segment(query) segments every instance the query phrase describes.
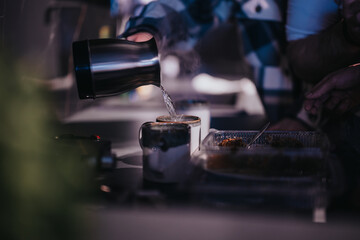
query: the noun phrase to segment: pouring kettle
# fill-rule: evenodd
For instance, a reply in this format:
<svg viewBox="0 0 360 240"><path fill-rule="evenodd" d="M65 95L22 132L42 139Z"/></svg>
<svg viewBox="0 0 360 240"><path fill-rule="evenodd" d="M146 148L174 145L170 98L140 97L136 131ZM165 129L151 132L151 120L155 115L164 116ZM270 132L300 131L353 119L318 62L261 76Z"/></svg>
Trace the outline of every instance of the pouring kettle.
<svg viewBox="0 0 360 240"><path fill-rule="evenodd" d="M121 39L94 39L90 40L77 41L73 43L73 55L75 74L79 97L81 99L104 97L120 94L131 90L143 85L147 85L151 84L160 87L160 66L157 46L154 39L144 42L134 42Z"/></svg>

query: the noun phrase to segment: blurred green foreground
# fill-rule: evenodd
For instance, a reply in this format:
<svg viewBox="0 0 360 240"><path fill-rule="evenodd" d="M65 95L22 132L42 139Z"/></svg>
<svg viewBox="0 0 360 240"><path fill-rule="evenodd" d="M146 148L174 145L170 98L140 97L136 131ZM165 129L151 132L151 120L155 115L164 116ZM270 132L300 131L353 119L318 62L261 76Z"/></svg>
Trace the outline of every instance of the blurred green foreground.
<svg viewBox="0 0 360 240"><path fill-rule="evenodd" d="M89 189L90 169L83 163L77 159L72 151L57 144L53 137L58 133L58 125L52 109L50 95L35 82L22 77L21 73L8 61L0 60L0 135L0 199L1 209L0 238L5 240L20 239L49 239L54 240L83 239L85 230L89 225L83 218L81 204L89 195Z"/></svg>

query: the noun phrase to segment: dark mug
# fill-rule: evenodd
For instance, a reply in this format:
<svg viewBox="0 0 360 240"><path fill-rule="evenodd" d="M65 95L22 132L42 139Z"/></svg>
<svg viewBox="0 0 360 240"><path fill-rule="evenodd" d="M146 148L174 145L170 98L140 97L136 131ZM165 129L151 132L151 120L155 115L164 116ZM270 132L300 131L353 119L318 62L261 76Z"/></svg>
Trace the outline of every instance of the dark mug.
<svg viewBox="0 0 360 240"><path fill-rule="evenodd" d="M177 183L182 181L185 179L187 172L187 167L190 162L190 127L188 124L178 123L150 122L146 122L139 128L139 142L143 152L143 178L149 181L167 183Z"/></svg>

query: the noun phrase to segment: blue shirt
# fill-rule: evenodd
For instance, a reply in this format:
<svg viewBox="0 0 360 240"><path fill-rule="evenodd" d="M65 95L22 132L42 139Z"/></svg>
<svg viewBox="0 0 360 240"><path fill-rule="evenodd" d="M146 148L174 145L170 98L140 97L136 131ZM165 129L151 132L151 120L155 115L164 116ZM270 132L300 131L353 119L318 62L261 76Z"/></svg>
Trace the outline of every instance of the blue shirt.
<svg viewBox="0 0 360 240"><path fill-rule="evenodd" d="M288 8L286 30L287 38L289 41L301 39L313 34L319 33L321 31L340 21L341 16L340 15L340 6L333 0L288 0Z"/></svg>
<svg viewBox="0 0 360 240"><path fill-rule="evenodd" d="M253 74L251 77L257 87L265 105L276 105L282 103L292 103L292 97L293 85L289 74L285 50L286 38L285 34L286 0L159 0L150 3L143 8L139 15L131 17L127 24L126 29L122 36L125 37L134 33L144 31L152 33L158 41L160 51L166 49L178 49L193 48L198 41L211 29L227 21L231 18L236 20L238 28L241 33L245 59L251 67Z"/></svg>

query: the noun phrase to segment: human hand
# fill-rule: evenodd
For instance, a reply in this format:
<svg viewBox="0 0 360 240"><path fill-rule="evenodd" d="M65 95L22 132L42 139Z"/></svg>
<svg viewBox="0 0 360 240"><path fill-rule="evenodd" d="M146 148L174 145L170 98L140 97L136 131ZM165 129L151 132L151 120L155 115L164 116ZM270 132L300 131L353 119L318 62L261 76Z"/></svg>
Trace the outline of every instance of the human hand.
<svg viewBox="0 0 360 240"><path fill-rule="evenodd" d="M305 126L299 121L295 119L287 118L285 118L281 120L273 125L272 125L266 130L271 131L306 131L309 129Z"/></svg>
<svg viewBox="0 0 360 240"><path fill-rule="evenodd" d="M342 0L343 6L344 27L344 31L346 31L346 37L352 42L356 44L360 45L360 1L358 0Z"/></svg>
<svg viewBox="0 0 360 240"><path fill-rule="evenodd" d="M136 33L127 37L126 39L129 41L140 42L144 42L149 40L153 38L152 34L151 34L147 32L138 32L140 33Z"/></svg>
<svg viewBox="0 0 360 240"><path fill-rule="evenodd" d="M356 64L349 67L341 69L328 75L314 87L312 89L305 97L304 107L306 111L312 114L316 114L320 111L318 110L323 107L338 114L341 114L351 110L354 107L360 104L360 64Z"/></svg>

